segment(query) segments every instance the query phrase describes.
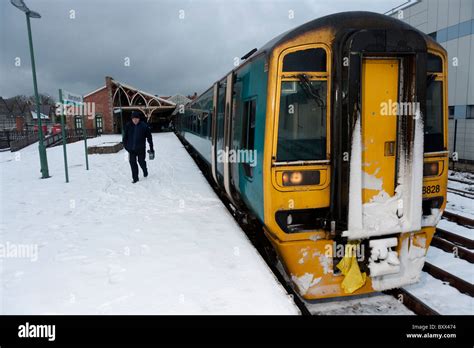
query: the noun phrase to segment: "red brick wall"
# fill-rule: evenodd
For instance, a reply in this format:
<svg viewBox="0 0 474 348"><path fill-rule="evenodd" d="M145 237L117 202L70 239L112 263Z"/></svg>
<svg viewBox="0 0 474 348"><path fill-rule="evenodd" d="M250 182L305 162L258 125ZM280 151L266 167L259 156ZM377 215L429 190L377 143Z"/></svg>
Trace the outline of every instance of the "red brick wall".
<svg viewBox="0 0 474 348"><path fill-rule="evenodd" d="M65 117L66 123L66 128L70 130L73 130L74 128L74 117L72 116L67 116ZM59 120L60 118L62 116L59 116Z"/></svg>
<svg viewBox="0 0 474 348"><path fill-rule="evenodd" d="M16 130L19 131L23 131L24 125L25 125L25 121L23 116L17 116L16 119Z"/></svg>
<svg viewBox="0 0 474 348"><path fill-rule="evenodd" d="M113 122L112 99L112 85L110 77L106 77L106 87L84 98L84 102L89 103L95 103L95 114L101 114L103 118L103 134L109 134L113 133ZM91 129L95 129L95 119L90 117L86 117L86 128ZM69 129L74 129L74 117L70 116L67 120L67 124Z"/></svg>
<svg viewBox="0 0 474 348"><path fill-rule="evenodd" d="M113 133L113 129L112 90L112 85L110 77L105 77L106 88L100 90L84 98L84 102L91 102L95 103L95 114L101 114L103 118L103 130L104 134L108 134ZM95 120L89 118L86 122L87 129L88 127L95 128Z"/></svg>
<svg viewBox="0 0 474 348"><path fill-rule="evenodd" d="M88 103L95 103L95 114L101 114L103 118L103 128L104 133L112 133L113 129L111 121L110 102L109 94L107 89L105 88L91 95L84 98L84 101ZM95 128L95 119L88 117L86 120L86 128Z"/></svg>

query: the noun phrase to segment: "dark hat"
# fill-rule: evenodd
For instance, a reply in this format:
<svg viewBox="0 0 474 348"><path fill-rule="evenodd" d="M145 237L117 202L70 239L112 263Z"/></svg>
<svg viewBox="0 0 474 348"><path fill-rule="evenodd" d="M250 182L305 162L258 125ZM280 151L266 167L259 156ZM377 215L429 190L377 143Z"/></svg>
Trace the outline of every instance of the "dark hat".
<svg viewBox="0 0 474 348"><path fill-rule="evenodd" d="M141 113L138 111L133 111L131 115L131 118L141 118Z"/></svg>

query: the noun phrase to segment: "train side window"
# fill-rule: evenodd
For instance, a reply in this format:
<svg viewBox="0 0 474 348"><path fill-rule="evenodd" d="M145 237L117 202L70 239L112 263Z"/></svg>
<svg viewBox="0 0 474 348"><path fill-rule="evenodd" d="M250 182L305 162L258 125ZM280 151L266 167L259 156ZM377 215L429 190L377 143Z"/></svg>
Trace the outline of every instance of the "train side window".
<svg viewBox="0 0 474 348"><path fill-rule="evenodd" d="M197 120L197 131L198 135L201 135L202 133L202 124L203 120L202 118L203 114L202 114L201 110L199 110L196 116Z"/></svg>
<svg viewBox="0 0 474 348"><path fill-rule="evenodd" d="M310 48L312 49L300 50L295 52L289 53L284 57L283 62L283 72L325 72L327 68L326 65L326 51L321 48Z"/></svg>
<svg viewBox="0 0 474 348"><path fill-rule="evenodd" d="M242 143L242 147L246 152L246 159L256 158L256 155L254 154L255 148L255 132L256 110L256 99L252 99L244 102L244 108L243 120ZM246 176L251 177L253 176L253 167L251 163L245 162L243 166Z"/></svg>
<svg viewBox="0 0 474 348"><path fill-rule="evenodd" d="M204 111L203 110L202 117L202 132L201 134L205 137L209 136L208 135L208 113Z"/></svg>
<svg viewBox="0 0 474 348"><path fill-rule="evenodd" d="M194 111L193 116L193 130L196 135L199 132L198 127L198 123L199 121L198 116L196 112L197 111Z"/></svg>
<svg viewBox="0 0 474 348"><path fill-rule="evenodd" d="M443 85L442 81L433 81L427 86L426 101L426 113L424 127L424 152L436 152L444 150L444 139L443 116Z"/></svg>

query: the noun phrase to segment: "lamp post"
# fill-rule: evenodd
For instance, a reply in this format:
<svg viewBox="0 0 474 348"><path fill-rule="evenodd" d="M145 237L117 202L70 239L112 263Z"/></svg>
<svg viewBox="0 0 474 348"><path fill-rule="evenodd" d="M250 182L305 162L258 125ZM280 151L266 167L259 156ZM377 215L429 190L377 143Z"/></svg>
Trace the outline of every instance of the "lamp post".
<svg viewBox="0 0 474 348"><path fill-rule="evenodd" d="M42 126L41 114L40 109L40 102L37 85L36 73L34 55L32 37L31 29L30 18L41 18L40 14L36 12L29 9L22 0L10 0L13 6L24 12L26 16L28 33L30 53L31 59L32 70L34 90L36 103L38 124L39 148L40 163L41 167L42 178L48 178L49 174L46 150L44 144L44 136Z"/></svg>

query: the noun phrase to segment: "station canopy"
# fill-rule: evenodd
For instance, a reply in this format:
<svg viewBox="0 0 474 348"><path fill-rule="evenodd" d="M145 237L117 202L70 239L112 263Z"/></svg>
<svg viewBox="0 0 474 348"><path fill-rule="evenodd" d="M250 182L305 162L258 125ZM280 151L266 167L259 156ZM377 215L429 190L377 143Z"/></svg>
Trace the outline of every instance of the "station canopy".
<svg viewBox="0 0 474 348"><path fill-rule="evenodd" d="M126 111L133 111L137 110L143 113L149 122L153 116L157 116L161 113L170 113L175 110L176 106L174 102L162 98L143 91L131 86L112 79L112 96L114 112L121 110Z"/></svg>

